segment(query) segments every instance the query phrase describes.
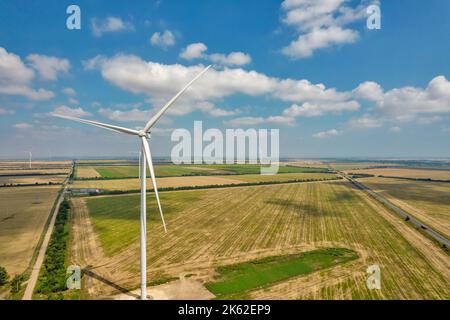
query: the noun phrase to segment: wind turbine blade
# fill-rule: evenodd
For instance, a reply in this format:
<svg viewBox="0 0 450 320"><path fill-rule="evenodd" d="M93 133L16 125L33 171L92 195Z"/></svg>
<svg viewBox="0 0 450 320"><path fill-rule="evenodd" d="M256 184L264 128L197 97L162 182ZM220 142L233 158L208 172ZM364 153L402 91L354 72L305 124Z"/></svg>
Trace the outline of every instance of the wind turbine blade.
<svg viewBox="0 0 450 320"><path fill-rule="evenodd" d="M160 214L164 228L164 229L167 234L167 230L165 221L161 206L158 192L157 187L155 175L152 161L150 149L147 139L145 137L141 137L141 139L145 155L144 155L147 161L150 173L154 191L157 202L159 208Z"/></svg>
<svg viewBox="0 0 450 320"><path fill-rule="evenodd" d="M110 130L117 132L124 133L132 135L139 135L139 132L136 130L126 128L118 126L106 124L100 122L82 119L77 118L58 114L51 114L54 116L60 118L76 121L81 123L93 125L102 128Z"/></svg>
<svg viewBox="0 0 450 320"><path fill-rule="evenodd" d="M150 120L146 125L144 129L145 132L149 132L149 131L153 126L166 111L185 91L200 77L210 68L211 68L211 65L209 65L201 72L194 78L173 97L164 106L154 117L150 119Z"/></svg>

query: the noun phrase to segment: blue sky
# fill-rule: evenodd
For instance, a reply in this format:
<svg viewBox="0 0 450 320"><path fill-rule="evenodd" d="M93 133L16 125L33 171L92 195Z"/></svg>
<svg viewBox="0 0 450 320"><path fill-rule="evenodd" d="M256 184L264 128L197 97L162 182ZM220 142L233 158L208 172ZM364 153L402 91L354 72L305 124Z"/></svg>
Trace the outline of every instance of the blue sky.
<svg viewBox="0 0 450 320"><path fill-rule="evenodd" d="M348 0L224 1L71 1L51 0L37 2L4 0L0 5L0 158L26 157L25 151L32 149L36 157L130 156L136 148L135 139L53 118L49 115L54 112L87 118L134 128L145 123L151 115L203 66L213 62L215 69L194 85L188 94L174 106L155 131L151 143L157 156L169 155L174 142L170 142L170 132L175 128L192 129L194 120L202 120L204 128L280 128L280 155L295 157L449 157L450 125L449 119L450 107L450 2L439 0L352 1ZM66 9L71 3L81 7L81 30L68 30ZM368 30L366 8L377 3L381 9L381 30Z"/></svg>

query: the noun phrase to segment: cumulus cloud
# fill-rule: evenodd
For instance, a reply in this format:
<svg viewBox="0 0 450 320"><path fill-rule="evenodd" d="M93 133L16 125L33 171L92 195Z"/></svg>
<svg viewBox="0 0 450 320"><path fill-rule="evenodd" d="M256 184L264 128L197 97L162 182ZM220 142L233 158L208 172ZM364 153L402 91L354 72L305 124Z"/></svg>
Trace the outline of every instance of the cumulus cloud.
<svg viewBox="0 0 450 320"><path fill-rule="evenodd" d="M368 128L378 128L382 126L383 124L382 120L375 118L372 117L368 115L364 115L364 116L357 118L352 119L348 122L348 126L351 128L363 128L361 129Z"/></svg>
<svg viewBox="0 0 450 320"><path fill-rule="evenodd" d="M187 60L191 60L204 57L204 53L207 49L206 45L202 43L191 43L193 44L189 44L185 49L184 48L180 54L180 57Z"/></svg>
<svg viewBox="0 0 450 320"><path fill-rule="evenodd" d="M389 130L390 132L397 133L401 132L401 128L397 126L393 126L395 127L391 127Z"/></svg>
<svg viewBox="0 0 450 320"><path fill-rule="evenodd" d="M44 80L57 80L59 73L67 73L70 68L70 63L67 59L63 59L55 57L36 54L30 54L27 59L32 67L39 72L40 77Z"/></svg>
<svg viewBox="0 0 450 320"><path fill-rule="evenodd" d="M14 124L13 127L20 130L25 130L30 129L34 126L32 124L26 123L16 123L18 124Z"/></svg>
<svg viewBox="0 0 450 320"><path fill-rule="evenodd" d="M267 96L287 102L296 102L280 114L264 120L273 123L292 125L297 117L306 117L324 115L328 113L335 113L358 110L360 106L357 101L351 100L352 92L340 92L333 88L328 88L323 84L313 84L306 80L282 79L271 77L255 71L249 71L238 68L225 68L221 70L212 69L196 82L177 103L176 107L169 109L169 114L182 115L198 110L208 113L213 116L228 116L237 114L236 110L230 111L212 107L205 102L213 100L220 100L228 96L239 94L254 96ZM104 79L118 87L129 92L148 96L147 101L158 109L183 86L202 70L203 66L166 65L154 62L147 62L134 55L117 55L111 58L98 56L84 63L99 69Z"/></svg>
<svg viewBox="0 0 450 320"><path fill-rule="evenodd" d="M343 102L323 102L311 103L307 102L300 105L294 104L288 108L283 111L283 115L291 117L314 117L321 116L327 113L339 113L343 111L357 111L360 107L359 103L355 101L345 101Z"/></svg>
<svg viewBox="0 0 450 320"><path fill-rule="evenodd" d="M169 30L165 30L165 31L161 33L159 32L154 32L150 39L150 43L154 46L159 47L165 49L175 44L175 37L173 33Z"/></svg>
<svg viewBox="0 0 450 320"><path fill-rule="evenodd" d="M202 59L210 61L217 64L229 66L240 66L248 64L251 62L251 56L242 52L232 52L228 54L215 53L211 54L206 54L207 46L203 43L192 43L182 50L180 57L186 60Z"/></svg>
<svg viewBox="0 0 450 320"><path fill-rule="evenodd" d="M132 31L135 29L131 23L123 21L120 17L109 16L104 19L94 18L91 19L91 24L92 32L95 37L100 37L106 33L113 33L127 31Z"/></svg>
<svg viewBox="0 0 450 320"><path fill-rule="evenodd" d="M0 94L9 95L16 95L23 96L31 100L48 100L54 96L53 92L41 88L37 90L30 87L31 83L34 78L35 74L33 69L25 65L21 58L16 54L7 52L7 50L0 46Z"/></svg>
<svg viewBox="0 0 450 320"><path fill-rule="evenodd" d="M326 131L315 133L317 134L313 134L313 138L322 139L337 136L341 134L342 132L335 129L333 129L331 130Z"/></svg>
<svg viewBox="0 0 450 320"><path fill-rule="evenodd" d="M380 121L400 122L410 122L415 121L421 124L430 124L441 120L440 115L450 113L450 82L443 76L437 76L429 82L426 88L407 87L395 88L385 92L380 85L374 82L365 82L353 91L355 98L363 99L374 102L375 104L371 111L371 117L376 118Z"/></svg>
<svg viewBox="0 0 450 320"><path fill-rule="evenodd" d="M349 0L284 0L281 6L283 14L282 23L295 29L297 33L297 38L288 45L282 49L282 53L294 59L311 57L316 50L322 49L338 45L342 45L352 43L358 40L360 34L356 31L345 26L351 23L365 18L365 11L369 2L364 0L356 7L349 6ZM380 2L373 0L371 4L377 4Z"/></svg>
<svg viewBox="0 0 450 320"><path fill-rule="evenodd" d="M76 92L73 88L67 87L69 88L65 88L61 91L65 94L72 97L76 96Z"/></svg>
<svg viewBox="0 0 450 320"><path fill-rule="evenodd" d="M295 123L295 119L289 117L279 116L272 116L268 117L242 117L223 122L227 125L233 127L256 126L264 124L289 125L293 125Z"/></svg>
<svg viewBox="0 0 450 320"><path fill-rule="evenodd" d="M79 107L80 108L71 108L67 106L63 105L57 107L49 114L54 115L56 114L61 115L73 117L84 117L91 116L91 113L88 112Z"/></svg>

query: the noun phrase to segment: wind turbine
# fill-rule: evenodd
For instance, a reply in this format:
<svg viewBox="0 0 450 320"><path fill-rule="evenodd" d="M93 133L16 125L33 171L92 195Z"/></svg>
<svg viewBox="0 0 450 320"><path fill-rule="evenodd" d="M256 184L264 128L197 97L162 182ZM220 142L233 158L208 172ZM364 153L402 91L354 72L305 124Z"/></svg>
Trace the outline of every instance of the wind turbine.
<svg viewBox="0 0 450 320"><path fill-rule="evenodd" d="M28 152L29 156L29 169L32 169L32 154L31 149L30 151L26 151L24 152Z"/></svg>
<svg viewBox="0 0 450 320"><path fill-rule="evenodd" d="M164 229L167 233L167 229L162 210L158 193L153 165L151 155L150 147L147 140L150 138L151 129L172 104L201 76L212 66L209 65L186 85L174 96L167 102L159 112L150 119L142 130L136 130L103 123L56 114L54 116L79 122L99 127L117 132L135 136L139 138L141 146L140 151L140 182L141 186L140 213L140 257L141 279L141 300L147 300L147 294L146 249L146 164L148 164L149 169L155 195Z"/></svg>

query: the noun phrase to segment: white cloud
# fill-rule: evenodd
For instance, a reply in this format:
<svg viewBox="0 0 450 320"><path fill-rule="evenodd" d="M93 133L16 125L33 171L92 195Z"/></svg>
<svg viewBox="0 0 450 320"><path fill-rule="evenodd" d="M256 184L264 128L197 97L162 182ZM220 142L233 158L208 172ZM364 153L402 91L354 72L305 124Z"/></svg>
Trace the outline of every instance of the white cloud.
<svg viewBox="0 0 450 320"><path fill-rule="evenodd" d="M371 117L376 118L380 121L399 122L399 123L415 121L420 124L429 124L437 122L441 120L440 115L450 113L450 82L443 76L437 76L429 82L426 88L407 87L395 88L386 92L381 87L379 84L372 82L365 82L353 91L354 97L375 102L375 106L371 110Z"/></svg>
<svg viewBox="0 0 450 320"><path fill-rule="evenodd" d="M252 126L256 126L264 124L289 125L288 126L295 124L295 119L287 117L279 116L272 116L268 117L242 117L223 122L227 125L233 127Z"/></svg>
<svg viewBox="0 0 450 320"><path fill-rule="evenodd" d="M32 124L24 123L18 123L14 125L14 128L21 130L25 130L30 129L34 126Z"/></svg>
<svg viewBox="0 0 450 320"><path fill-rule="evenodd" d="M107 119L119 122L142 122L144 125L155 113L151 110L144 110L134 109L126 111L120 110L115 110L108 108L101 108L98 112Z"/></svg>
<svg viewBox="0 0 450 320"><path fill-rule="evenodd" d="M84 117L91 116L91 113L88 112L79 107L80 108L71 108L67 106L63 105L57 107L49 114L53 115L56 114L73 117Z"/></svg>
<svg viewBox="0 0 450 320"><path fill-rule="evenodd" d="M443 129L442 127L442 132L446 133L450 132L450 127L444 127Z"/></svg>
<svg viewBox="0 0 450 320"><path fill-rule="evenodd" d="M393 126L395 127L391 127L389 130L390 132L397 133L401 132L401 128L397 126Z"/></svg>
<svg viewBox="0 0 450 320"><path fill-rule="evenodd" d="M345 101L343 102L323 102L311 103L307 102L302 104L301 106L294 104L289 108L284 110L283 113L284 116L295 117L314 117L321 116L327 113L339 113L343 111L357 111L360 107L359 103L355 101Z"/></svg>
<svg viewBox="0 0 450 320"><path fill-rule="evenodd" d="M92 18L91 23L92 32L95 37L101 37L105 33L111 33L125 31L133 31L134 27L131 23L123 21L121 18L112 16L110 16L104 19Z"/></svg>
<svg viewBox="0 0 450 320"><path fill-rule="evenodd" d="M45 80L57 80L59 73L67 73L70 68L70 63L67 59L63 59L55 57L36 54L31 54L27 57L27 61L29 61L31 66L39 72L41 78Z"/></svg>
<svg viewBox="0 0 450 320"><path fill-rule="evenodd" d="M164 49L174 45L175 43L175 37L173 33L169 30L165 30L164 32L160 33L161 32L156 32L152 35L150 39L150 43L154 46L156 46Z"/></svg>
<svg viewBox="0 0 450 320"><path fill-rule="evenodd" d="M264 120L273 123L291 124L295 122L295 117L306 116L317 116L329 113L335 113L358 110L360 106L357 101L349 100L352 96L352 92L340 92L333 88L326 88L324 84L313 84L306 80L282 79L269 77L264 74L239 68L225 68L221 70L212 69L196 82L177 103L175 107L169 109L169 114L176 115L183 115L198 110L205 112L213 116L228 116L237 114L236 110L231 111L218 108L213 108L205 102L212 100L221 100L228 96L239 94L254 96L267 96L284 101L300 103L287 108L282 114ZM149 96L146 101L158 109L183 86L202 70L203 66L166 65L154 62L147 62L134 55L118 55L111 58L101 57L95 57L90 61L95 61L94 65L99 69L104 79L124 90L137 94L143 94Z"/></svg>
<svg viewBox="0 0 450 320"><path fill-rule="evenodd" d="M316 50L355 42L359 37L359 33L355 30L344 27L351 23L364 18L368 1L361 1L361 4L353 8L347 5L351 1L345 0L285 0L281 5L283 13L282 23L295 29L297 33L297 39L293 41L287 46L282 49L282 53L294 59L300 58L304 58L312 56ZM372 3L378 4L379 1L374 0Z"/></svg>
<svg viewBox="0 0 450 320"><path fill-rule="evenodd" d="M368 81L359 85L353 92L355 96L355 97L371 101L378 101L382 99L383 97L383 90L379 84L375 82L369 81Z"/></svg>
<svg viewBox="0 0 450 320"><path fill-rule="evenodd" d="M335 129L331 129L331 130L320 132L313 134L313 138L322 139L337 136L341 134L342 134L342 132Z"/></svg>
<svg viewBox="0 0 450 320"><path fill-rule="evenodd" d="M211 54L206 54L207 46L203 43L194 43L189 45L180 53L180 57L186 60L201 59L207 60L217 64L228 66L240 66L248 64L251 62L251 56L242 52L232 52L228 54L215 53Z"/></svg>
<svg viewBox="0 0 450 320"><path fill-rule="evenodd" d="M202 43L191 43L193 44L189 44L180 54L180 57L187 60L191 60L199 58L203 58L204 54L204 53L207 49L206 45Z"/></svg>
<svg viewBox="0 0 450 320"><path fill-rule="evenodd" d="M0 94L9 95L16 95L23 96L31 100L48 100L54 96L53 92L41 88L37 90L31 88L30 84L34 78L34 70L26 66L18 55L7 52L5 48L0 47Z"/></svg>
<svg viewBox="0 0 450 320"><path fill-rule="evenodd" d="M339 27L331 27L324 29L315 29L310 31L309 33L300 35L297 40L293 41L287 46L282 49L282 53L292 58L304 58L311 57L316 50L330 47L335 45L339 45L353 43L359 38L358 34L356 31L349 29L343 29Z"/></svg>
<svg viewBox="0 0 450 320"><path fill-rule="evenodd" d="M359 118L352 119L348 122L348 126L352 128L363 128L361 129L370 128L378 128L382 126L383 124L382 120L375 118L373 118L368 115L365 115Z"/></svg>
<svg viewBox="0 0 450 320"><path fill-rule="evenodd" d="M223 54L212 54L208 56L208 59L213 62L217 64L226 65L233 66L231 65L240 66L245 65L250 63L251 59L250 55L240 52L231 52L231 53L227 55Z"/></svg>
<svg viewBox="0 0 450 320"><path fill-rule="evenodd" d="M76 96L76 91L72 88L67 87L69 88L65 88L61 91L65 94L72 97Z"/></svg>

